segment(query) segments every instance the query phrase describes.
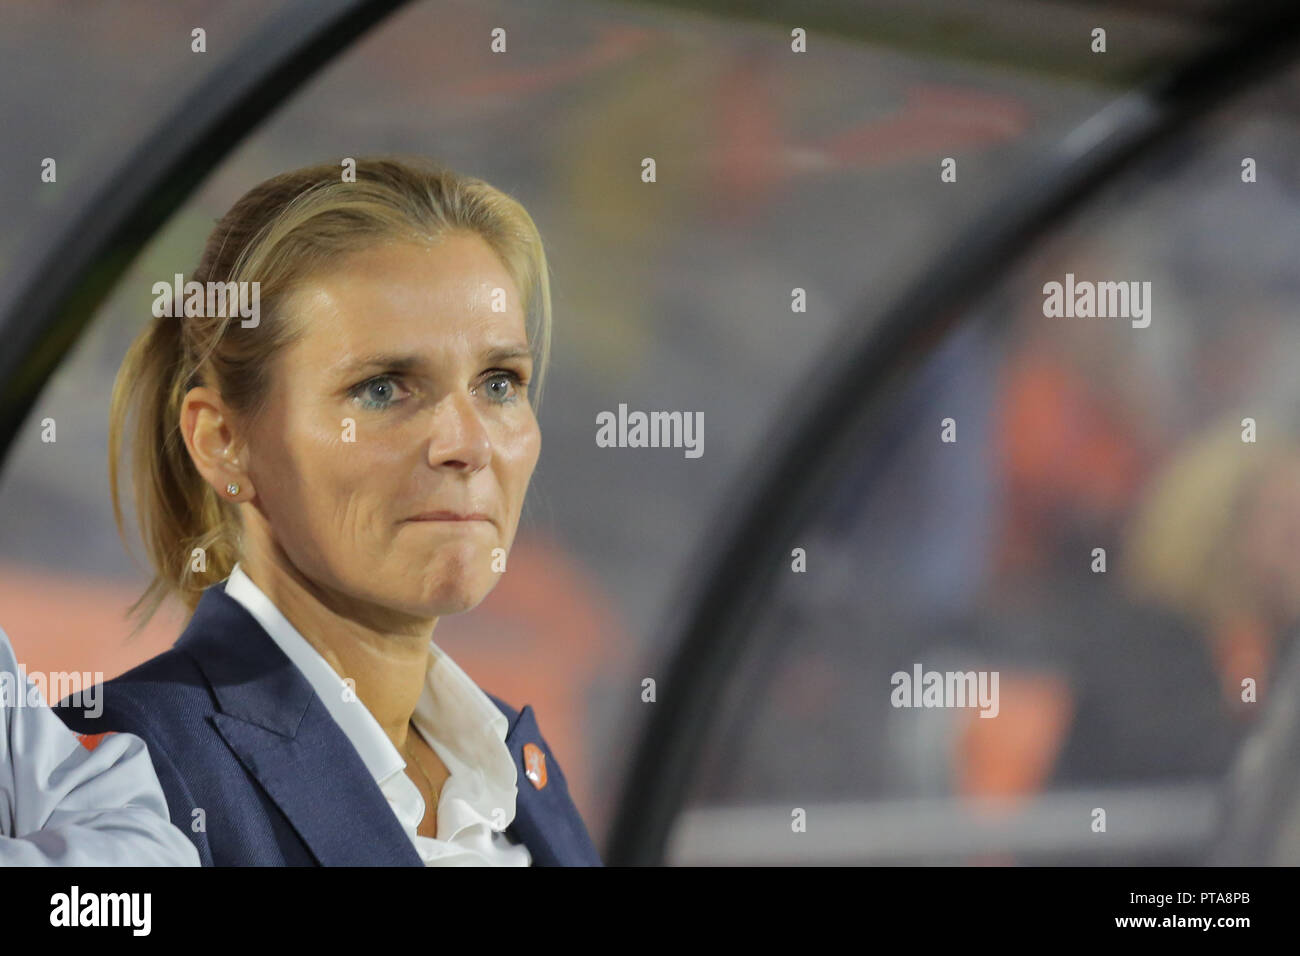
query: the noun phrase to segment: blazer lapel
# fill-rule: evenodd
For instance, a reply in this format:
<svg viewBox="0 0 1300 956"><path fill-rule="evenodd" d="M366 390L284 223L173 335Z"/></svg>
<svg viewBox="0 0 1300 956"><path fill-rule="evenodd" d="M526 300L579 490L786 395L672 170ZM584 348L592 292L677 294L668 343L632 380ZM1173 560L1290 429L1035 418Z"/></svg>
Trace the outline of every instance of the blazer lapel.
<svg viewBox="0 0 1300 956"><path fill-rule="evenodd" d="M525 705L509 728L505 742L514 760L517 772L517 800L515 817L509 829L528 847L535 866L601 866L601 862L567 789L567 783L542 738L531 705ZM530 743L546 754L548 765L546 783L539 789L528 777L524 747ZM493 698L508 717L509 711Z"/></svg>
<svg viewBox="0 0 1300 956"><path fill-rule="evenodd" d="M422 862L360 756L314 692L310 684L245 608L216 585L205 590L190 623L175 646L191 655L207 678L221 710L212 717L213 725L243 765L281 810L318 862L325 866L422 866Z"/></svg>

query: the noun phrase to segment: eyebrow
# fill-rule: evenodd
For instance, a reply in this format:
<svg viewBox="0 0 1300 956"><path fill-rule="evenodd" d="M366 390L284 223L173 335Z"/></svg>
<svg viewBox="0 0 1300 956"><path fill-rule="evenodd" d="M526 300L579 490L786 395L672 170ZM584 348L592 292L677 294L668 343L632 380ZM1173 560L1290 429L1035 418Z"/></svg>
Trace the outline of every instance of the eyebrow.
<svg viewBox="0 0 1300 956"><path fill-rule="evenodd" d="M368 369L377 367L399 372L405 372L427 368L427 361L423 356L413 353L378 353L359 357L337 367L341 375L352 375ZM532 352L527 346L513 345L506 345L493 348L482 354L481 359L486 363L491 364L519 358L532 358Z"/></svg>

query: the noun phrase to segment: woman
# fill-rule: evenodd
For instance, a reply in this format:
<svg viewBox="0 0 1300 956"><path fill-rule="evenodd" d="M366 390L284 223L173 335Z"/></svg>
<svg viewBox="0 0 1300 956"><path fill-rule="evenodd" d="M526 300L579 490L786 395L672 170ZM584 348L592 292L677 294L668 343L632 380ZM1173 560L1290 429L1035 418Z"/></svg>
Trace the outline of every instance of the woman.
<svg viewBox="0 0 1300 956"><path fill-rule="evenodd" d="M430 638L439 617L476 607L503 573L541 441L528 386L540 387L549 351L550 301L545 254L534 222L519 203L481 181L424 163L363 159L352 175L325 164L277 176L242 197L213 230L192 280L218 296L185 296L184 316L157 318L129 352L115 385L110 424L110 487L121 526L116 463L129 412L134 411L133 487L155 578L145 596L147 620L167 593L178 595L194 613L175 647L105 685L103 728L132 731L147 742L176 824L191 835L204 865L601 865L529 706L519 711L480 690ZM248 309L206 307L235 289Z"/></svg>

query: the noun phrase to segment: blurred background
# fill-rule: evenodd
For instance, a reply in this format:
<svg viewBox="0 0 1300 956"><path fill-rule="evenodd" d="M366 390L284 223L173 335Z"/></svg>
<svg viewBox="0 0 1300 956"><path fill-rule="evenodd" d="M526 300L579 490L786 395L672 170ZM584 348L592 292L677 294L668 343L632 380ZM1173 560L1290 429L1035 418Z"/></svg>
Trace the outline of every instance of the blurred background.
<svg viewBox="0 0 1300 956"><path fill-rule="evenodd" d="M1095 110L1207 42L1223 28L1223 3L885 2L790 4L420 1L401 9L337 58L234 149L137 259L42 395L0 474L0 621L28 669L120 673L173 643L184 615L172 606L131 642L125 610L149 582L137 539L128 553L114 529L107 484L107 407L114 375L130 341L149 321L152 282L191 271L213 222L254 183L298 165L390 152L424 154L489 181L524 202L547 241L555 303L554 360L540 417L545 442L507 577L477 610L439 623L434 638L488 691L534 709L599 845L648 709L640 691L672 653L677 606L716 521L845 324L879 312L957 236ZM808 572L781 576L703 734L705 750L669 850L668 863L861 862L945 863L1194 862L1213 826L1218 790L1267 702L1300 612L1300 397L1295 365L1300 277L1300 72L1295 70L1221 109L1107 188L999 282L897 395L886 428L868 435L802 537ZM86 201L94 172L118 160L242 38L264 25L275 3L1 2L0 287L22 272L68 212ZM706 453L595 446L596 414L627 407L704 412ZM1001 713L891 707L891 673L925 669L998 671ZM1043 316L1043 283L1077 279L1151 282L1152 322ZM796 849L790 839L791 807L822 823ZM1110 808L1104 843L1087 826L1094 806ZM791 27L808 29L808 54L790 53ZM489 31L508 30L508 55L490 53ZM1089 51L1091 28L1107 28L1108 53ZM58 183L40 183L42 158L58 159ZM208 54L191 53L192 28L206 29ZM656 157L658 182L640 182L644 156ZM808 311L791 313L792 288L807 289ZM940 182L943 158L957 159L957 182ZM57 420L58 442L40 441L43 418ZM956 420L957 442L940 442L942 419ZM1257 682L1258 703L1242 702L1244 678ZM1245 157L1256 160L1257 182L1241 181ZM1245 417L1257 422L1257 441L1242 442Z"/></svg>

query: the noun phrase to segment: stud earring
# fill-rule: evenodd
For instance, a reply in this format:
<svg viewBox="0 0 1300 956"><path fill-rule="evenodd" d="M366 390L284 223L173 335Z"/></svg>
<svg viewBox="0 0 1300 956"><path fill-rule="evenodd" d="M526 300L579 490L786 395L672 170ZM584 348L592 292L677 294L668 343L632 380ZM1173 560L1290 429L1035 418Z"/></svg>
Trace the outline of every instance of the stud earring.
<svg viewBox="0 0 1300 956"><path fill-rule="evenodd" d="M231 482L226 487L227 492L232 496L236 496L239 491L239 484Z"/></svg>

